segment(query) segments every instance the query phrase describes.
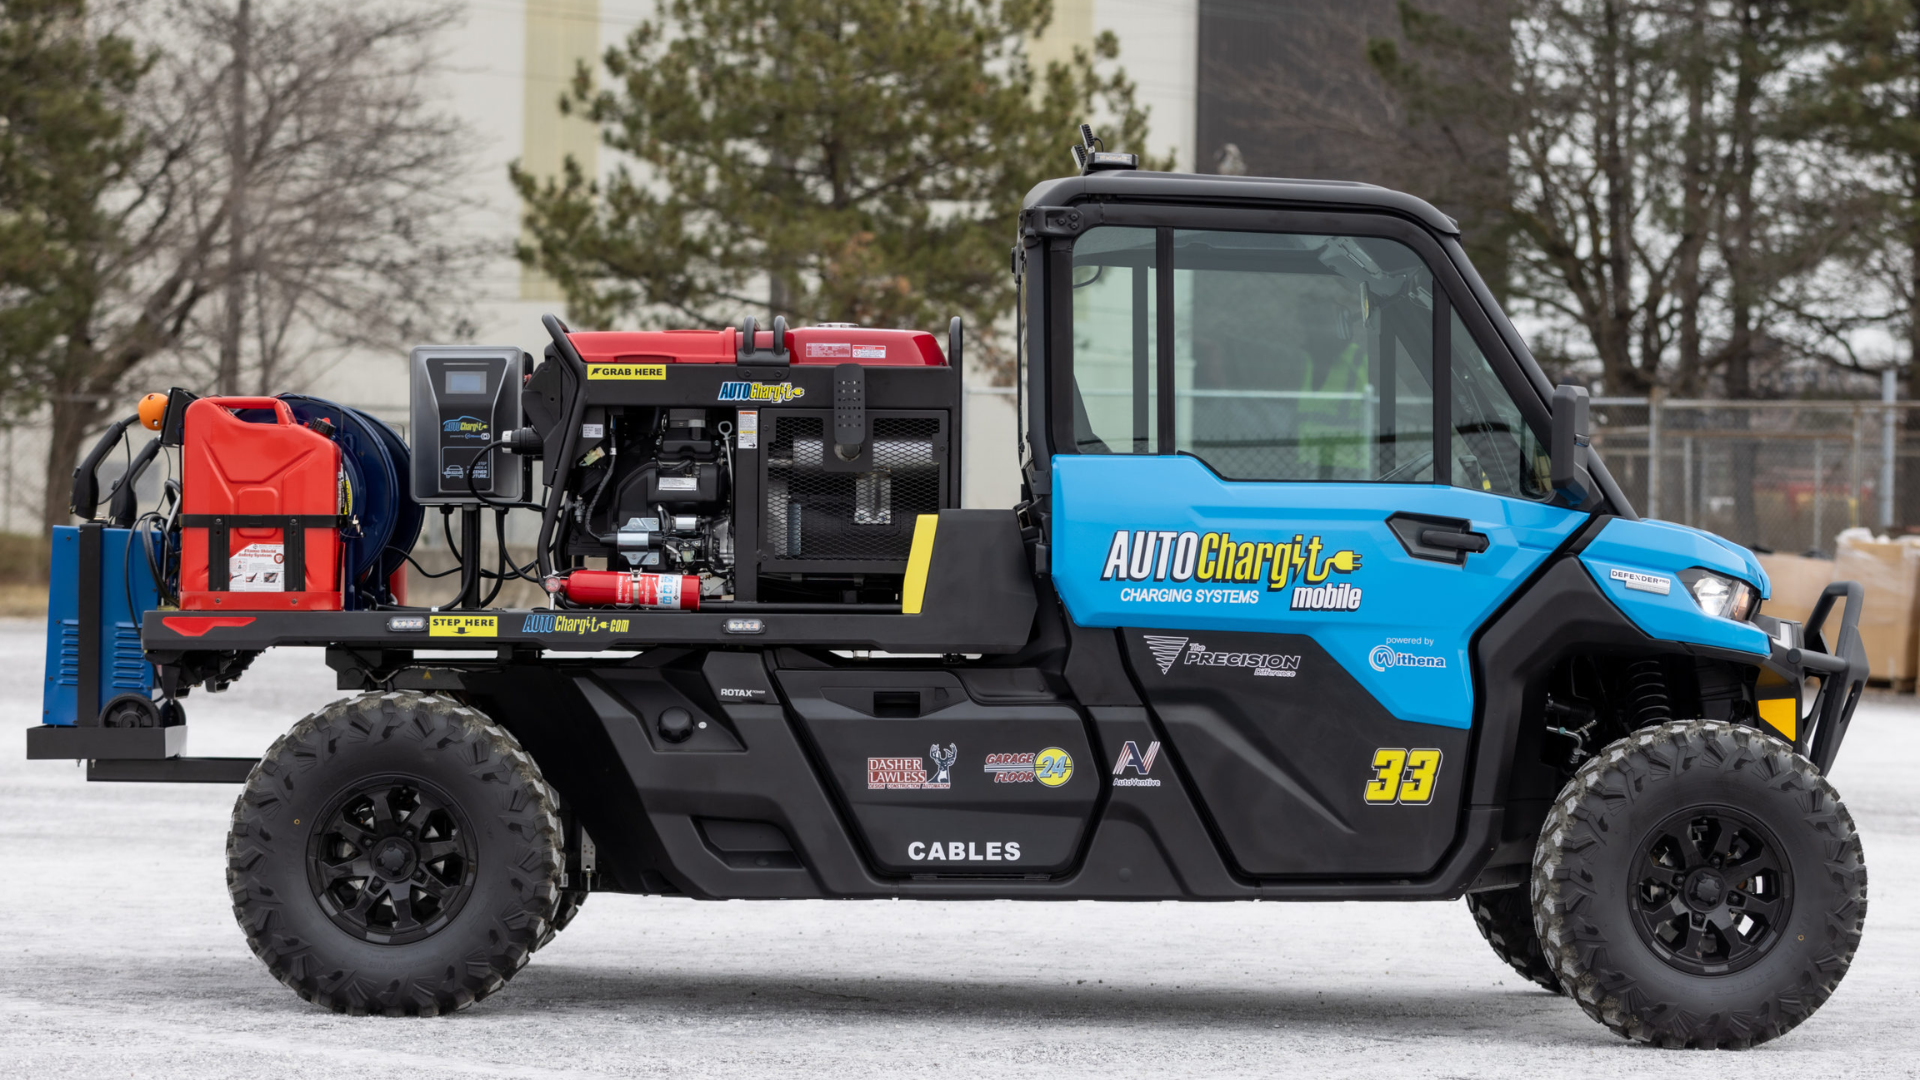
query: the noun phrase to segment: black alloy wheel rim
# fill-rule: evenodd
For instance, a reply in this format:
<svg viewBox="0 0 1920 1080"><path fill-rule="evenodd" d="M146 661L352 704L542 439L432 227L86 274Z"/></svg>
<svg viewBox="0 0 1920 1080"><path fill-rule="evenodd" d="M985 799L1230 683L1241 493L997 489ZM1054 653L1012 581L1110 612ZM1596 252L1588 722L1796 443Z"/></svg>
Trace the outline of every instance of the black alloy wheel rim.
<svg viewBox="0 0 1920 1080"><path fill-rule="evenodd" d="M462 809L434 785L413 777L390 775L359 781L336 796L312 826L308 842L308 875L316 900L335 925L363 941L399 946L428 937L449 925L472 892L477 859L472 831Z"/></svg>
<svg viewBox="0 0 1920 1080"><path fill-rule="evenodd" d="M1792 870L1774 835L1751 816L1722 806L1706 806L1676 813L1648 832L1640 844L1628 898L1637 930L1645 943L1669 966L1692 975L1724 975L1742 970L1766 956L1782 937L1792 906Z"/></svg>

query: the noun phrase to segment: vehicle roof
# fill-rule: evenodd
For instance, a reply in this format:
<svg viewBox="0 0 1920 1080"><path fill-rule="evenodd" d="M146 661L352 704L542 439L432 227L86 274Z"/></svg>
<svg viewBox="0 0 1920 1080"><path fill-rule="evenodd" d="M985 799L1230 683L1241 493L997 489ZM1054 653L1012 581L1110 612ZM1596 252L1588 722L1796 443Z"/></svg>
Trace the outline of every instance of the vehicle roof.
<svg viewBox="0 0 1920 1080"><path fill-rule="evenodd" d="M1114 170L1079 176L1058 178L1042 182L1027 193L1022 206L1063 205L1079 200L1107 196L1146 201L1199 202L1222 204L1302 205L1388 210L1416 220L1440 234L1459 235L1459 224L1424 200L1411 195L1375 185L1350 181L1232 176L1123 170Z"/></svg>

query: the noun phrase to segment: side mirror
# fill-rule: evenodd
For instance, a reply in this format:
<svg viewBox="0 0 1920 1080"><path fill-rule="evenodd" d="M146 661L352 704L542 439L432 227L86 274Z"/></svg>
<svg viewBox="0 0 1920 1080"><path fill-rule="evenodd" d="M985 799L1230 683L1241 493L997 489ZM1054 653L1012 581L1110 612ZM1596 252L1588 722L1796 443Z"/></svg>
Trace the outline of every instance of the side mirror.
<svg viewBox="0 0 1920 1080"><path fill-rule="evenodd" d="M1595 486L1582 461L1590 444L1589 397L1587 389L1579 386L1562 385L1555 388L1552 401L1550 447L1551 486L1570 508L1579 509L1591 499Z"/></svg>

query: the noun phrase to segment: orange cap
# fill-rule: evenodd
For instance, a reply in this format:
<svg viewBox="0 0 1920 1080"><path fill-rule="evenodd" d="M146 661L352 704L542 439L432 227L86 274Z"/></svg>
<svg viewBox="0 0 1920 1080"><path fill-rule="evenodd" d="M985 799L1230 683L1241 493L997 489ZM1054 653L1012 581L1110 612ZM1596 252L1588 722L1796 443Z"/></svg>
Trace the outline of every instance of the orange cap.
<svg viewBox="0 0 1920 1080"><path fill-rule="evenodd" d="M139 402L138 415L142 426L149 430L158 431L162 428L169 399L166 394L156 392L145 395Z"/></svg>

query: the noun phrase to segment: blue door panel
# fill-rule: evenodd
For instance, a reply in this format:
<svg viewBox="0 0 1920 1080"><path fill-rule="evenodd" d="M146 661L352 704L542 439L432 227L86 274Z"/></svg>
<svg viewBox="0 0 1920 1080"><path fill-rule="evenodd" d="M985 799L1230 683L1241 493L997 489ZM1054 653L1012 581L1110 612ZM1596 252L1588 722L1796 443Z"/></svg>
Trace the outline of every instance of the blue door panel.
<svg viewBox="0 0 1920 1080"><path fill-rule="evenodd" d="M1492 612L1587 518L1577 512L1464 489L1422 484L1228 482L1191 456L1060 455L1054 458L1053 578L1071 618L1081 626L1251 631L1310 635L1397 719L1456 728L1471 726L1473 691L1467 649L1472 635ZM1490 546L1461 566L1410 557L1385 521L1396 511L1468 519Z"/></svg>

